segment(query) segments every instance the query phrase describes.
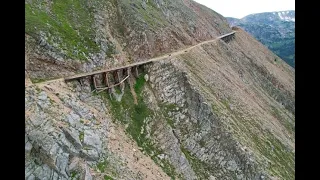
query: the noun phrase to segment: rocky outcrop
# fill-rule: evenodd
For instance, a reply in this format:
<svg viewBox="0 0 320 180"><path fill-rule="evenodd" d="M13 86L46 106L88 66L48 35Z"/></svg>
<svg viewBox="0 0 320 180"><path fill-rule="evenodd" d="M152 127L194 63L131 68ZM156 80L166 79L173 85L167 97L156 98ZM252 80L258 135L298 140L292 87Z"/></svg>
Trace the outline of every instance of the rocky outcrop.
<svg viewBox="0 0 320 180"><path fill-rule="evenodd" d="M137 163L138 167L132 166L133 162L128 160L126 153L131 153L132 149L139 149L133 143L127 144L131 141L122 134L122 138L117 141L122 146L127 146L131 148L124 151L115 151L109 146L114 143L114 138L120 134L114 131L115 126L107 115L108 111L104 102L98 97L92 96L90 86L85 79L81 84L75 85L71 88L62 82L52 82L51 84L39 85L31 85L26 88L25 101L26 123L25 146L25 169L26 179L102 179L106 177L125 179L136 179L137 176L147 176L151 179L166 179L166 175L158 168L149 168L148 172L141 168L145 166L151 166L152 160L145 161L149 158L140 153L135 152L136 156L140 156L144 164Z"/></svg>
<svg viewBox="0 0 320 180"><path fill-rule="evenodd" d="M232 137L223 126L222 119L212 111L211 105L200 95L198 91L191 86L187 77L186 73L180 70L169 61L163 61L147 67L147 72L150 77L150 85L159 104L164 104L164 115L163 119L156 119L157 122L151 121L150 125L152 129L156 129L151 136L156 143L164 152L165 156L182 175L186 179L199 179L220 178L232 179L236 177L238 179L257 179L262 175L257 168L256 164L252 162L253 158L249 153L244 152L236 141Z"/></svg>
<svg viewBox="0 0 320 180"><path fill-rule="evenodd" d="M80 177L84 176L83 171L87 174L88 168L85 168L90 161L98 161L104 154L103 148L106 134L102 131L91 126L90 123L94 124L98 121L81 102L73 99L75 97L64 96L64 94L59 94L63 100L62 102L49 88L44 86L45 90L39 89L35 86L31 86L26 89L26 103L25 107L26 115L26 154L28 155L26 159L26 179L32 179L36 178L45 179L57 179L59 178L66 179L78 172ZM76 158L80 158L84 162L71 163ZM100 126L106 128L106 123ZM90 122L87 124L83 123ZM72 170L79 169L76 171Z"/></svg>

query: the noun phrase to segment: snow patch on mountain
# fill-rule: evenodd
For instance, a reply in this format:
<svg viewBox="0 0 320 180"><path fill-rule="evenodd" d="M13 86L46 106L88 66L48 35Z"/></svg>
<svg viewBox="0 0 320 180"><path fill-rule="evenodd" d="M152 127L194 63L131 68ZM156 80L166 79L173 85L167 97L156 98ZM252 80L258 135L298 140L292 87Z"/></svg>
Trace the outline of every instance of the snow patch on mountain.
<svg viewBox="0 0 320 180"><path fill-rule="evenodd" d="M281 20L287 21L291 21L295 22L295 18L293 17L286 16L289 14L289 11L281 11L283 12L278 12L278 15ZM275 14L274 12L273 14Z"/></svg>

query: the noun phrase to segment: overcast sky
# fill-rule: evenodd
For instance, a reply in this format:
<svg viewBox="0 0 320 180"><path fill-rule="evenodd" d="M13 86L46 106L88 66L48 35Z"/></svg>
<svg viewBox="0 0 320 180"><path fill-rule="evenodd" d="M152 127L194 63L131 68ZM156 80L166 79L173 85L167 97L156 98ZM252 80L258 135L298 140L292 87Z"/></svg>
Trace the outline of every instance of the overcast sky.
<svg viewBox="0 0 320 180"><path fill-rule="evenodd" d="M295 10L295 0L193 0L208 7L212 9L225 17L228 17L241 18L247 15L255 13L268 12L278 11Z"/></svg>

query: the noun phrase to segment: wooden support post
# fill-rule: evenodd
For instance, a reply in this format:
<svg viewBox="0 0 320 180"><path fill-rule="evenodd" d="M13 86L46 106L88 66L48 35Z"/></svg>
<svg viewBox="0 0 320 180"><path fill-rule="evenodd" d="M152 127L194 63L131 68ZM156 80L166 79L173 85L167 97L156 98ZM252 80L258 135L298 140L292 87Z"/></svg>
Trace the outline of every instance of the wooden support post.
<svg viewBox="0 0 320 180"><path fill-rule="evenodd" d="M117 71L113 71L114 83L115 84L117 84L117 78L118 80L117 74L118 76Z"/></svg>
<svg viewBox="0 0 320 180"><path fill-rule="evenodd" d="M122 69L122 73L123 77L127 76L128 74L127 73L127 69Z"/></svg>
<svg viewBox="0 0 320 180"><path fill-rule="evenodd" d="M135 75L138 79L139 74L138 70L138 66L133 67L135 68Z"/></svg>
<svg viewBox="0 0 320 180"><path fill-rule="evenodd" d="M105 72L105 83L106 87L110 87L108 76L108 74L109 73ZM111 89L109 88L107 88L107 92L110 93L111 93Z"/></svg>
<svg viewBox="0 0 320 180"><path fill-rule="evenodd" d="M117 82L119 83L121 81L120 78L120 70L115 71L117 72Z"/></svg>
<svg viewBox="0 0 320 180"><path fill-rule="evenodd" d="M120 80L120 76L119 76L122 71L122 76L123 74L123 70L119 70L117 71L118 73L118 81L121 82L120 85L120 89L122 93L123 93L125 86L124 80L123 82L121 81Z"/></svg>
<svg viewBox="0 0 320 180"><path fill-rule="evenodd" d="M107 72L104 73L105 83L106 87L109 87L109 83L108 76Z"/></svg>
<svg viewBox="0 0 320 180"><path fill-rule="evenodd" d="M92 78L95 90L97 87L96 80L94 75L92 75Z"/></svg>
<svg viewBox="0 0 320 180"><path fill-rule="evenodd" d="M131 68L129 66L127 69L127 75L129 75L130 77L131 72Z"/></svg>

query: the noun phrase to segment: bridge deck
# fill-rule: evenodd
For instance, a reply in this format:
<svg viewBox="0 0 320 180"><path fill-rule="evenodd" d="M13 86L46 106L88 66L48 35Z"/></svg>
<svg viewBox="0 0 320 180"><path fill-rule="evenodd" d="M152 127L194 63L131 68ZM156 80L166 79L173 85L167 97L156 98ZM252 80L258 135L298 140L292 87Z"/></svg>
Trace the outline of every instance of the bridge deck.
<svg viewBox="0 0 320 180"><path fill-rule="evenodd" d="M149 63L151 62L158 61L160 60L168 57L168 54L161 56L147 60L134 63L127 65L122 66L108 69L100 70L87 73L83 73L67 77L63 78L66 80L64 81L76 79L84 77L102 73L118 70L136 66ZM205 41L198 44L182 50L173 53L172 52L170 57L176 56L184 53L189 50L198 46L200 46L206 43L212 42L225 37L235 34L236 31L233 31L233 32L222 35L212 40Z"/></svg>

